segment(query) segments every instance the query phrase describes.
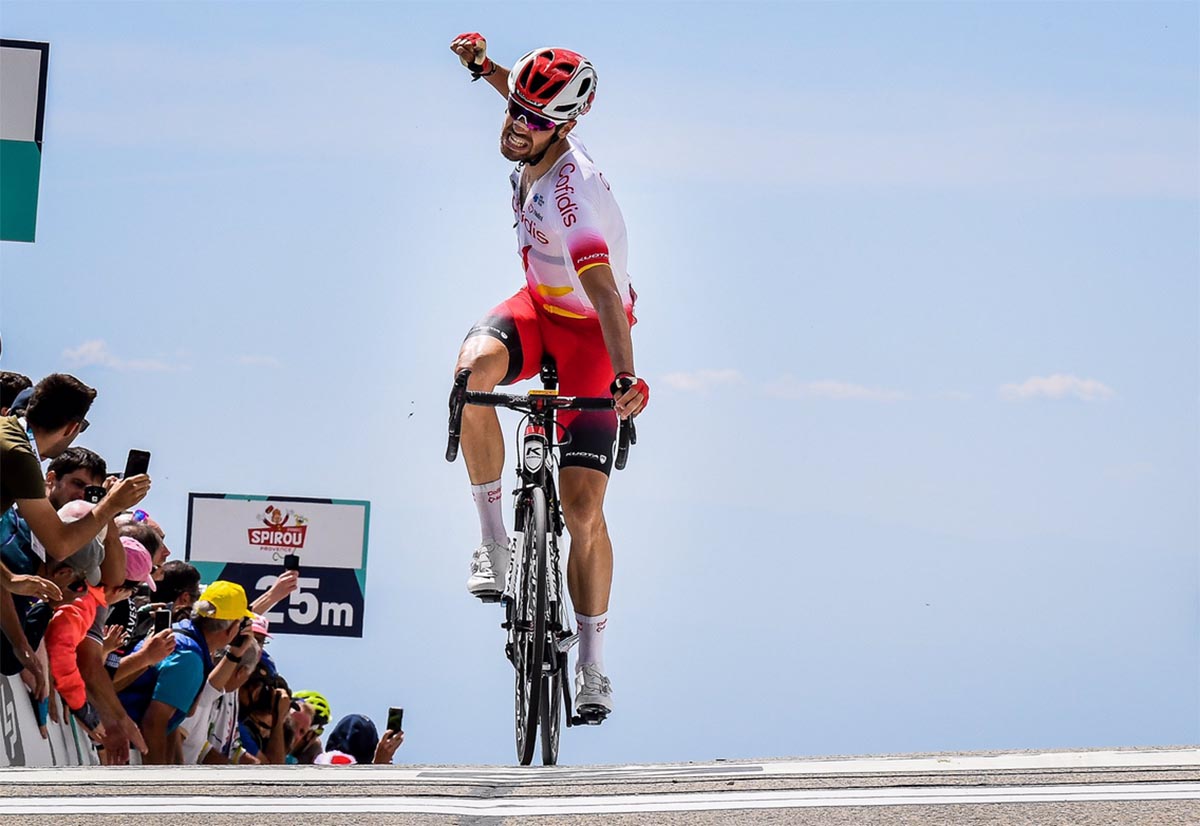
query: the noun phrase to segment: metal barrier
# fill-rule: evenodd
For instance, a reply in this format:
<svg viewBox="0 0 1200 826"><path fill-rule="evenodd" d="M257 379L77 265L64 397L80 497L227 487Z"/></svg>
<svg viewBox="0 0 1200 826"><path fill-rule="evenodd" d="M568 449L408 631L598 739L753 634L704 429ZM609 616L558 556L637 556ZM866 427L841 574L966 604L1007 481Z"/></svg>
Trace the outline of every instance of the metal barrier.
<svg viewBox="0 0 1200 826"><path fill-rule="evenodd" d="M0 676L0 739L4 747L0 750L0 767L42 767L96 765L100 763L94 744L68 712L59 724L50 720L46 726L48 737L44 739L39 731L35 710L26 687L19 676Z"/></svg>

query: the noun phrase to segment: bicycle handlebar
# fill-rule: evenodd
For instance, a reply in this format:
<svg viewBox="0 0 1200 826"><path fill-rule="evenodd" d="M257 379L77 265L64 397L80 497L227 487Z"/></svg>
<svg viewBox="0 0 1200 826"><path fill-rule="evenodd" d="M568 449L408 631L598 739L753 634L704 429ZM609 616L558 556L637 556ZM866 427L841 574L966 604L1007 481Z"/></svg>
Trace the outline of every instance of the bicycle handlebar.
<svg viewBox="0 0 1200 826"><path fill-rule="evenodd" d="M522 412L530 412L545 407L561 410L610 410L614 408L614 399L607 397L586 397L528 394L513 394L467 390L466 386L470 375L470 370L463 369L456 375L449 401L449 434L445 460L453 463L458 455L463 409L468 404L495 407L505 407ZM617 449L614 461L617 470L624 469L627 461L629 446L636 443L636 431L632 419L621 419L620 423Z"/></svg>

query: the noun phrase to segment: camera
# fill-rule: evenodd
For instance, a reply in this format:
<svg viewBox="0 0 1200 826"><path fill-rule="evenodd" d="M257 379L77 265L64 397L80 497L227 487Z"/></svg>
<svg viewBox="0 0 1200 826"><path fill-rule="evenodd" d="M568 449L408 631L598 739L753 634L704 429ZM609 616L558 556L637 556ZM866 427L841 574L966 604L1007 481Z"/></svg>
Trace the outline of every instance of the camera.
<svg viewBox="0 0 1200 826"><path fill-rule="evenodd" d="M243 619L239 627L239 632L235 637L230 644L230 647L239 647L245 643L250 627L250 619Z"/></svg>

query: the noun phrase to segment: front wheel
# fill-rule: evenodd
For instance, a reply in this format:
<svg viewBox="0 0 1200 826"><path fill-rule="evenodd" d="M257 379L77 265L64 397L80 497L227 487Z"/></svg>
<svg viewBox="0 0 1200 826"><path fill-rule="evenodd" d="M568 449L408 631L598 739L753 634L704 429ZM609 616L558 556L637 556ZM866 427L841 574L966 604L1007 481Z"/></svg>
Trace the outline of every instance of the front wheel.
<svg viewBox="0 0 1200 826"><path fill-rule="evenodd" d="M540 702L542 761L544 765L557 765L560 734L561 729L563 692L561 682L565 677L565 656L563 656L563 666L555 669L554 673L544 677Z"/></svg>
<svg viewBox="0 0 1200 826"><path fill-rule="evenodd" d="M547 510L544 491L534 487L525 506L521 567L513 616L514 627L515 711L517 756L523 766L532 762L537 742L537 730L541 709L544 683L543 664L546 651L546 554Z"/></svg>

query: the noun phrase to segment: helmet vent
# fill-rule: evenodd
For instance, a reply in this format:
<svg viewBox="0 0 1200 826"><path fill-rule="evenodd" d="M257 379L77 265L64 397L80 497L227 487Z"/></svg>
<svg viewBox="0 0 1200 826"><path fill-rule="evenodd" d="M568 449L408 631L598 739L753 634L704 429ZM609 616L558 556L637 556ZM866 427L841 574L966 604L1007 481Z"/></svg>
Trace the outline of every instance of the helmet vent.
<svg viewBox="0 0 1200 826"><path fill-rule="evenodd" d="M591 77L585 78L581 84L579 93L581 97L582 96L587 94L591 86Z"/></svg>
<svg viewBox="0 0 1200 826"><path fill-rule="evenodd" d="M539 88L531 89L542 98L551 99L561 91L566 84L566 81L560 80L550 82L545 89ZM541 83L547 82L544 78Z"/></svg>

